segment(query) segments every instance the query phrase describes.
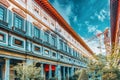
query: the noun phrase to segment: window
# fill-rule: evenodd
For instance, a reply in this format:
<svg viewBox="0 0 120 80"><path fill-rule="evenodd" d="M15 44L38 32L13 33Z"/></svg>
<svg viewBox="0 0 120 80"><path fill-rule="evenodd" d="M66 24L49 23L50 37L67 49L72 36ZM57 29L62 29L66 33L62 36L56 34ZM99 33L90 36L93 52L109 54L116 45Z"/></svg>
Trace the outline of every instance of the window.
<svg viewBox="0 0 120 80"><path fill-rule="evenodd" d="M71 55L71 48L69 46L69 52Z"/></svg>
<svg viewBox="0 0 120 80"><path fill-rule="evenodd" d="M14 44L21 47L22 45L23 47L23 41L22 41L18 39L14 39Z"/></svg>
<svg viewBox="0 0 120 80"><path fill-rule="evenodd" d="M51 23L52 26L54 26L54 23Z"/></svg>
<svg viewBox="0 0 120 80"><path fill-rule="evenodd" d="M61 55L60 58L63 59L63 55Z"/></svg>
<svg viewBox="0 0 120 80"><path fill-rule="evenodd" d="M2 43L5 39L5 35L0 33L0 41L2 41Z"/></svg>
<svg viewBox="0 0 120 80"><path fill-rule="evenodd" d="M36 46L34 46L34 50L38 52L40 52L40 47Z"/></svg>
<svg viewBox="0 0 120 80"><path fill-rule="evenodd" d="M60 40L60 49L63 50L63 42L64 41Z"/></svg>
<svg viewBox="0 0 120 80"><path fill-rule="evenodd" d="M14 26L19 29L23 30L24 26L23 23L23 19L20 17L16 15L15 16Z"/></svg>
<svg viewBox="0 0 120 80"><path fill-rule="evenodd" d="M52 44L55 48L56 46L56 37L52 36Z"/></svg>
<svg viewBox="0 0 120 80"><path fill-rule="evenodd" d="M4 20L3 21L5 20L6 10L4 7L0 6L0 20Z"/></svg>
<svg viewBox="0 0 120 80"><path fill-rule="evenodd" d="M47 50L45 50L45 54L48 55L49 53L49 51Z"/></svg>
<svg viewBox="0 0 120 80"><path fill-rule="evenodd" d="M39 13L39 8L38 7L34 5L34 11L37 13Z"/></svg>
<svg viewBox="0 0 120 80"><path fill-rule="evenodd" d="M65 42L65 51L67 51L67 44Z"/></svg>
<svg viewBox="0 0 120 80"><path fill-rule="evenodd" d="M53 57L56 57L56 53L54 51L52 54Z"/></svg>
<svg viewBox="0 0 120 80"><path fill-rule="evenodd" d="M47 20L47 17L44 16L44 19Z"/></svg>
<svg viewBox="0 0 120 80"><path fill-rule="evenodd" d="M49 35L46 31L44 34L45 40L45 42L49 42Z"/></svg>
<svg viewBox="0 0 120 80"><path fill-rule="evenodd" d="M40 38L40 31L36 26L34 29L34 37L39 38Z"/></svg>

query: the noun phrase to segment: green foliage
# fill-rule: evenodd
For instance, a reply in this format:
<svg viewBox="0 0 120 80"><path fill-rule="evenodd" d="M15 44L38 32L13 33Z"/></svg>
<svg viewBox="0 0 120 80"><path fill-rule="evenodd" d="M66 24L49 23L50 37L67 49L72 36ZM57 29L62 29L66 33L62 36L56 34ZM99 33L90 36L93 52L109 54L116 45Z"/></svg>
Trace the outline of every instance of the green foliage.
<svg viewBox="0 0 120 80"><path fill-rule="evenodd" d="M120 56L120 55L119 55L115 53L114 54L106 55L108 56L98 55L96 56L97 60L95 61L90 61L88 64L88 68L87 69L88 73L92 79L93 80L97 79L96 78L96 76L101 76L102 78L102 80L120 80L120 69L118 63ZM91 74L93 75L90 75Z"/></svg>
<svg viewBox="0 0 120 80"><path fill-rule="evenodd" d="M42 76L41 78L40 71L40 67L36 67L36 66L37 65L33 64L20 63L14 67L14 70L17 72L16 77L17 78L19 78L21 80L44 80Z"/></svg>
<svg viewBox="0 0 120 80"><path fill-rule="evenodd" d="M55 77L53 77L48 80L57 80L57 78Z"/></svg>
<svg viewBox="0 0 120 80"><path fill-rule="evenodd" d="M81 69L81 70L78 80L88 80L88 76L85 69Z"/></svg>

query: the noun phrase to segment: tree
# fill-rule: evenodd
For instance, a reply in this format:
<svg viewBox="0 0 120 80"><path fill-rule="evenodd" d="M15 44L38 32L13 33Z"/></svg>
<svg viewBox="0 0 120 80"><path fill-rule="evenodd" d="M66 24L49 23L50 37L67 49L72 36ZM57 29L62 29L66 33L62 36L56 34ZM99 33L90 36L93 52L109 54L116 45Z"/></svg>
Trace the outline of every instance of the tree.
<svg viewBox="0 0 120 80"><path fill-rule="evenodd" d="M88 76L85 69L81 69L81 70L78 80L88 80Z"/></svg>
<svg viewBox="0 0 120 80"><path fill-rule="evenodd" d="M21 80L43 80L43 76L42 78L40 74L41 70L40 67L36 67L36 66L37 65L33 64L20 63L14 67L14 69L16 72L16 78L19 78Z"/></svg>

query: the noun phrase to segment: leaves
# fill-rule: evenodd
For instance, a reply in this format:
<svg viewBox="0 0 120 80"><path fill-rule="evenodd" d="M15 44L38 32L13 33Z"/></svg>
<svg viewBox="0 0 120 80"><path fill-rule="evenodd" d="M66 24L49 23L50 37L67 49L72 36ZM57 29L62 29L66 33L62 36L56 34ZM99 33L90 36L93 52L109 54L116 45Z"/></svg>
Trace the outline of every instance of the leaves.
<svg viewBox="0 0 120 80"><path fill-rule="evenodd" d="M16 78L20 78L20 80L25 80L32 79L36 79L43 80L43 79L40 74L40 69L41 71L40 67L36 67L35 64L28 64L24 63L20 63L14 67L14 70L17 72L16 77Z"/></svg>

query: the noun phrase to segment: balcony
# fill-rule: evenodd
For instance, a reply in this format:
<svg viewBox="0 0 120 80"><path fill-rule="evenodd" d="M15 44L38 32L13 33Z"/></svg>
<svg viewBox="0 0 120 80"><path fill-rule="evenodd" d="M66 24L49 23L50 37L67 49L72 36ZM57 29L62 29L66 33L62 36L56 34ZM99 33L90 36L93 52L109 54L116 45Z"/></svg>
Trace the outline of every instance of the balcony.
<svg viewBox="0 0 120 80"><path fill-rule="evenodd" d="M8 23L2 20L0 20L0 28L7 29L8 31Z"/></svg>
<svg viewBox="0 0 120 80"><path fill-rule="evenodd" d="M26 31L25 33L25 31L14 26L13 25L12 29L14 32L23 36L25 36Z"/></svg>

